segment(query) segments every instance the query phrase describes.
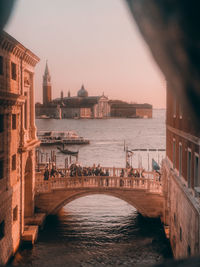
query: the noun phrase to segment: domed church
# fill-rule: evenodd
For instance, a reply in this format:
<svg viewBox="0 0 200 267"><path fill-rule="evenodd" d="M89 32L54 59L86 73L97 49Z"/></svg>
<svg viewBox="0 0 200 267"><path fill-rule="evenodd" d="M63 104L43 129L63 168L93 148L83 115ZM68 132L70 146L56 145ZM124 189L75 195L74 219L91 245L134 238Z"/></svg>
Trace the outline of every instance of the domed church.
<svg viewBox="0 0 200 267"><path fill-rule="evenodd" d="M83 84L81 88L78 92L77 95L79 97L88 97L88 93L87 90L86 91Z"/></svg>
<svg viewBox="0 0 200 267"><path fill-rule="evenodd" d="M69 90L67 97L64 97L63 91L61 91L61 97L53 100L51 98L52 94L51 79L48 66L47 61L43 78L43 104L36 103L35 107L36 113L36 117L40 117L63 118L106 118L110 116L110 106L108 97L105 96L104 93L100 96L89 96L88 92L82 84L81 88L78 91L76 96L71 96L70 91Z"/></svg>
<svg viewBox="0 0 200 267"><path fill-rule="evenodd" d="M77 93L77 96L71 96L69 91L67 97L63 97L63 93L60 98L58 98L54 100L53 101L54 104L59 104L61 109L61 114L62 118L105 118L110 116L110 110L109 99L103 94L100 96L89 96L88 93L83 84L80 89Z"/></svg>

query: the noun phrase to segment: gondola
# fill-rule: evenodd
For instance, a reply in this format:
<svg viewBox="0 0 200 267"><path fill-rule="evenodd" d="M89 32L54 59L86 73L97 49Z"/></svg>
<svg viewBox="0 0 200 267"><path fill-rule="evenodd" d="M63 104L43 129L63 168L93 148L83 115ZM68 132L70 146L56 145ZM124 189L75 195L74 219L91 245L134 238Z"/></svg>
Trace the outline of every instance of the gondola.
<svg viewBox="0 0 200 267"><path fill-rule="evenodd" d="M72 155L77 156L79 152L80 151L72 151L67 149L63 149L59 147L57 147L58 150L63 153L68 155Z"/></svg>

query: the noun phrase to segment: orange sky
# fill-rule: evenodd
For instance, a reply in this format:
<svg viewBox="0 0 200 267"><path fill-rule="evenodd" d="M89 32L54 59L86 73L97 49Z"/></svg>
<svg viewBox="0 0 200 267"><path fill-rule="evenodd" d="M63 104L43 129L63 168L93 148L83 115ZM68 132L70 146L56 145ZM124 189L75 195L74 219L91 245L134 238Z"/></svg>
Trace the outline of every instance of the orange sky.
<svg viewBox="0 0 200 267"><path fill-rule="evenodd" d="M65 97L70 89L71 95L75 95L83 83L90 95L99 95L103 93L111 99L119 99L141 103L147 102L152 104L156 108L165 108L165 80L157 66L154 62L148 49L131 18L127 8L122 0L42 0L21 0L16 3L15 9L5 30L41 58L41 62L36 66L35 79L35 100L42 102L42 78L44 71L46 58L48 63L52 80L53 97L59 97L62 89Z"/></svg>

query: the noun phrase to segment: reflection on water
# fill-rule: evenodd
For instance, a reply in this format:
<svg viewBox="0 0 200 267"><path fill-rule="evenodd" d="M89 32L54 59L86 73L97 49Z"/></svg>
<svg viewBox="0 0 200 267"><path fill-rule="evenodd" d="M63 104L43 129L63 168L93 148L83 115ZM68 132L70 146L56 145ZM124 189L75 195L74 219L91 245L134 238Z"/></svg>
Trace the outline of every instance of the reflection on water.
<svg viewBox="0 0 200 267"><path fill-rule="evenodd" d="M136 266L160 262L167 258L171 257L169 245L165 238L162 226L158 220L145 219L137 213L136 209L123 201L113 197L102 195L94 195L77 199L64 207L56 216L52 216L48 218L45 228L41 233L38 241L31 251L29 248L19 252L12 263L14 265L24 265L29 266L36 265L45 266L52 264L71 266L131 266Z"/></svg>

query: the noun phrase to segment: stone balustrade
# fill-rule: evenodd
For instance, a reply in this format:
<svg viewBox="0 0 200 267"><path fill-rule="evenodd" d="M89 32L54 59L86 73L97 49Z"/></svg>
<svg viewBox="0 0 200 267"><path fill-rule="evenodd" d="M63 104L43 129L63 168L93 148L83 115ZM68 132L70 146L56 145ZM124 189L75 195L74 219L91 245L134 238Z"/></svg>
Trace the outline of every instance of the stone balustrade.
<svg viewBox="0 0 200 267"><path fill-rule="evenodd" d="M125 172L125 177L120 177L121 168L105 168L109 170L112 176L83 176L69 177L69 170L65 169L59 169L65 177L63 177L59 174L54 177L49 178L49 180L44 180L43 172L36 173L35 188L36 194L43 193L51 192L53 190L59 189L90 188L102 188L109 189L113 188L124 189L141 189L146 190L153 193L162 193L162 184L160 180L159 174L155 172L143 172L141 177L127 177L127 172Z"/></svg>

